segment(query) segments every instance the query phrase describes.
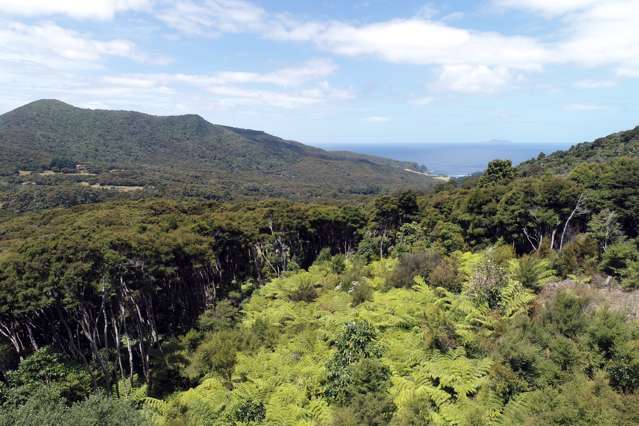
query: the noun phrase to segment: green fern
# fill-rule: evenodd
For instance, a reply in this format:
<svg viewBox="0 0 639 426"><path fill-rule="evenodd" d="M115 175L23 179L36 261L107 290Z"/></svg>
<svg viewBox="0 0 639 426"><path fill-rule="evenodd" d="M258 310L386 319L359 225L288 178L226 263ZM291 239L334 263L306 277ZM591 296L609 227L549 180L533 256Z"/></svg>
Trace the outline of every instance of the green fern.
<svg viewBox="0 0 639 426"><path fill-rule="evenodd" d="M535 297L534 293L530 290L523 287L519 281L509 280L506 286L501 289L500 300L500 311L507 317L511 317L519 313L523 313L527 312L531 303Z"/></svg>
<svg viewBox="0 0 639 426"><path fill-rule="evenodd" d="M145 397L143 401L143 408L153 413L161 416L165 416L168 412L170 406L168 402L158 399L150 397Z"/></svg>
<svg viewBox="0 0 639 426"><path fill-rule="evenodd" d="M530 415L532 410L532 406L531 401L536 392L526 392L518 395L509 402L504 409L502 415L495 420L494 424L498 425L511 426L523 424Z"/></svg>
<svg viewBox="0 0 639 426"><path fill-rule="evenodd" d="M139 403L143 402L147 396L148 386L145 384L141 386L135 386L134 383L138 381L137 375L134 375L133 378L125 378L118 381L117 385L117 393L120 398L129 400L134 402Z"/></svg>

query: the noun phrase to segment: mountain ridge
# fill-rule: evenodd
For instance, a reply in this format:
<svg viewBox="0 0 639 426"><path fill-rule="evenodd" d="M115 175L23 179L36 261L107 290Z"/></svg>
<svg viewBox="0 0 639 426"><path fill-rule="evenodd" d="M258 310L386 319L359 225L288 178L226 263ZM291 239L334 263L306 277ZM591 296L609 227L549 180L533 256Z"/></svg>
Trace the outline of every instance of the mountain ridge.
<svg viewBox="0 0 639 426"><path fill-rule="evenodd" d="M40 186L53 186L70 182L100 188L124 186L151 189L157 195L184 195L201 194L208 198L226 198L238 196L329 197L379 193L400 189L426 190L437 182L430 177L406 172L405 168L425 170L417 164L386 159L358 153L328 151L271 135L263 131L213 124L196 114L159 116L133 111L78 108L58 100L44 99L24 105L0 116L0 164L5 176L13 177L13 184ZM69 179L72 174L56 175L49 170L52 162L80 166L89 171L84 177ZM48 171L45 180L41 171Z"/></svg>
<svg viewBox="0 0 639 426"><path fill-rule="evenodd" d="M561 150L547 155L541 154L536 158L522 163L517 167L523 175L537 175L545 173L566 174L579 164L584 163L605 163L622 156L639 157L639 125L632 129L613 133L590 142L584 142L573 145L568 150Z"/></svg>

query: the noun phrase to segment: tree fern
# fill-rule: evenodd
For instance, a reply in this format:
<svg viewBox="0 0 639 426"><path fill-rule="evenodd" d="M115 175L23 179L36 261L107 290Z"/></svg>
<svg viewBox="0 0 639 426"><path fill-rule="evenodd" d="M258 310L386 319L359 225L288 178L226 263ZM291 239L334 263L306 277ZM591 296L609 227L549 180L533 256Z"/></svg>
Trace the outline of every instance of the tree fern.
<svg viewBox="0 0 639 426"><path fill-rule="evenodd" d="M501 289L500 300L500 311L507 317L513 317L515 314L527 312L528 308L535 297L534 293L530 290L526 288L518 281L510 279L504 288Z"/></svg>
<svg viewBox="0 0 639 426"><path fill-rule="evenodd" d="M146 384L139 386L135 386L133 383L137 381L137 377L135 374L132 378L124 378L119 380L117 384L117 393L120 398L126 399L137 403L141 403L147 396L147 390L148 388Z"/></svg>
<svg viewBox="0 0 639 426"><path fill-rule="evenodd" d="M531 402L536 392L526 392L518 395L508 402L501 415L493 422L497 425L512 426L525 423L525 420L530 416L533 407Z"/></svg>
<svg viewBox="0 0 639 426"><path fill-rule="evenodd" d="M541 259L535 256L525 256L519 259L512 259L509 265L509 273L511 278L521 283L523 287L534 290L539 290L554 279L556 279L551 263L548 259Z"/></svg>
<svg viewBox="0 0 639 426"><path fill-rule="evenodd" d="M145 397L143 401L143 408L148 411L155 415L164 417L168 413L169 407L169 403L163 400L158 399L150 397Z"/></svg>
<svg viewBox="0 0 639 426"><path fill-rule="evenodd" d="M440 389L445 390L451 389L454 393L455 398L465 398L476 393L484 382L492 365L492 361L488 358L480 360L469 359L464 356L462 348L445 354L435 353L431 359L422 366L419 372L416 376L420 382L424 382L427 378Z"/></svg>

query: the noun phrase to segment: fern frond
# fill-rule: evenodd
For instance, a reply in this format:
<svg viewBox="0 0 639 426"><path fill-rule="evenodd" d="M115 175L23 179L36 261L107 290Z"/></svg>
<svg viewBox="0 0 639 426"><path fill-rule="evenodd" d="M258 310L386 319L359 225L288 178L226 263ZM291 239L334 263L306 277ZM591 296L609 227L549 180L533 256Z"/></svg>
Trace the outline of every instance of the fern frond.
<svg viewBox="0 0 639 426"><path fill-rule="evenodd" d="M144 409L148 410L154 413L159 415L164 416L168 413L169 405L166 401L150 397L145 397L143 401L143 405Z"/></svg>
<svg viewBox="0 0 639 426"><path fill-rule="evenodd" d="M500 307L503 314L507 317L511 317L518 313L526 312L535 297L534 293L530 290L523 287L520 282L513 280L509 280L506 286L501 291Z"/></svg>

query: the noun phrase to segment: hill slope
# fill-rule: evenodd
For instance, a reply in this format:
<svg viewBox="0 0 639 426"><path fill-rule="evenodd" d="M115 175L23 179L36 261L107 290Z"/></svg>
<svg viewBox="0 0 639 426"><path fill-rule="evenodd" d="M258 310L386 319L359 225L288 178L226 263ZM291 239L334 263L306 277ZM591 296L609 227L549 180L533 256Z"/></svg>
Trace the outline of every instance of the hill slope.
<svg viewBox="0 0 639 426"><path fill-rule="evenodd" d="M404 171L417 165L350 153L330 152L289 141L258 131L214 125L196 115L159 117L135 112L80 109L56 100L40 100L24 106L0 116L0 168L8 175L20 174L20 183L40 185L54 185L71 182L94 188L127 188L151 190L161 194L198 194L213 198L243 195L291 196L296 197L347 195L379 192L400 188L425 189L433 184L433 178ZM83 173L56 174L48 168L54 164L80 165Z"/></svg>
<svg viewBox="0 0 639 426"><path fill-rule="evenodd" d="M558 151L550 155L540 157L523 163L519 166L519 170L526 175L536 175L549 172L555 174L562 174L568 172L580 163L587 162L607 162L622 156L630 156L635 157L639 156L639 125L631 130L615 133L591 142L587 142L578 144L565 151Z"/></svg>

